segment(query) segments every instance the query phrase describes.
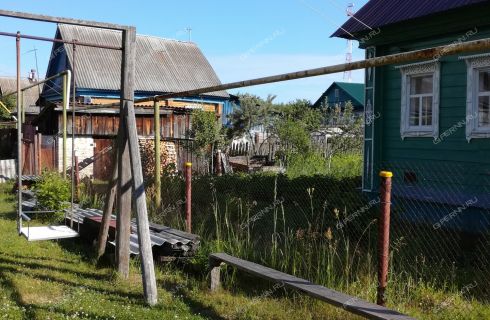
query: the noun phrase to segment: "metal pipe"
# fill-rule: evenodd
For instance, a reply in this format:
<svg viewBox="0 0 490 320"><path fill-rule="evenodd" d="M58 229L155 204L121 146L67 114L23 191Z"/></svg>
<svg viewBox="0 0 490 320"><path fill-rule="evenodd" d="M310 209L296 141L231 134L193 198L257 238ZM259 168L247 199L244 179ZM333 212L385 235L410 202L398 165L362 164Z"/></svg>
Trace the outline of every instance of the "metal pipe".
<svg viewBox="0 0 490 320"><path fill-rule="evenodd" d="M219 85L188 90L175 93L171 93L144 98L136 99L134 103L139 103L155 101L161 101L167 99L188 96L195 96L200 94L265 84L287 81L355 70L417 61L437 58L467 52L476 52L490 49L490 38L461 43L457 43L425 49L390 55L373 58L350 63L347 63L300 71L265 77ZM100 105L99 108L118 106L118 102L115 103Z"/></svg>
<svg viewBox="0 0 490 320"><path fill-rule="evenodd" d="M58 17L36 14L14 11L0 10L0 16L22 19L29 20L54 23L58 23L91 27L96 27L106 29L119 30L121 31L126 30L131 27L122 25L108 23L104 23L95 21L90 21L84 20Z"/></svg>
<svg viewBox="0 0 490 320"><path fill-rule="evenodd" d="M75 39L73 46L72 72L72 86L73 90L72 95L72 140L71 146L72 150L71 157L71 197L70 228L74 229L73 228L74 203L75 199L75 139L75 119L76 97L76 41Z"/></svg>
<svg viewBox="0 0 490 320"><path fill-rule="evenodd" d="M62 134L63 136L63 158L62 163L63 167L62 169L63 177L66 178L67 166L67 143L66 145L67 139L67 110L69 107L70 94L71 72L70 70L67 70L65 75L63 77L63 124L62 122L63 130Z"/></svg>
<svg viewBox="0 0 490 320"><path fill-rule="evenodd" d="M25 91L37 86L43 83L49 82L50 81L61 76L65 75L69 73L71 74L71 72L70 70L66 70L64 71L59 73L45 79L41 81L39 81L34 84L21 88L21 91ZM1 96L3 98L9 97L10 96L16 94L16 92L12 92Z"/></svg>
<svg viewBox="0 0 490 320"><path fill-rule="evenodd" d="M19 236L21 234L22 222L22 118L20 101L21 93L21 76L21 70L20 55L21 57L20 48L20 32L17 32L16 43L16 64L17 72L16 76L17 84L17 143L18 146L17 151L17 187L18 213L18 217L17 224Z"/></svg>
<svg viewBox="0 0 490 320"><path fill-rule="evenodd" d="M379 173L381 178L380 201L380 218L378 222L378 277L377 300L377 305L385 306L386 302L386 298L385 294L387 285L389 260L389 246L390 242L389 238L390 228L390 215L391 199L392 177L393 176L392 172L383 171Z"/></svg>
<svg viewBox="0 0 490 320"><path fill-rule="evenodd" d="M73 41L66 40L51 38L43 37L28 35L24 35L24 34L19 37L26 39L42 41L49 42L61 43L70 44L74 45L76 43ZM76 45L97 48L115 50L122 50L122 47L115 46L103 45L91 43L81 42L77 42ZM17 37L15 33L4 32L0 32L0 36L15 37Z"/></svg>
<svg viewBox="0 0 490 320"><path fill-rule="evenodd" d="M186 217L186 231L190 233L192 232L192 213L191 209L192 199L192 163L190 162L186 162L185 165L185 175L186 195L185 193L186 199L185 205Z"/></svg>
<svg viewBox="0 0 490 320"><path fill-rule="evenodd" d="M161 156L160 143L161 139L160 126L160 106L156 101L154 104L154 128L155 160L155 204L158 213L161 206Z"/></svg>

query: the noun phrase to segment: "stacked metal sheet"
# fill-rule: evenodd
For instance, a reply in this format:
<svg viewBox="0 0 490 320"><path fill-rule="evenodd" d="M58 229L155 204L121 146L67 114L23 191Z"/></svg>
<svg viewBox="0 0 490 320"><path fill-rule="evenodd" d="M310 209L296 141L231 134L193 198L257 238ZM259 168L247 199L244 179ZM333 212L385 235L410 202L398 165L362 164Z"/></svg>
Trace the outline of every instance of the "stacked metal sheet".
<svg viewBox="0 0 490 320"><path fill-rule="evenodd" d="M188 257L193 256L199 247L200 243L199 236L178 230L165 226L154 224L150 224L150 233L151 243L155 257ZM88 226L88 219L90 219L90 223L100 223L103 212L97 209L85 209L75 206L72 216L70 208L66 210L67 221L73 220L74 224L80 224L80 233L83 234L87 232ZM131 223L130 248L130 253L134 255L139 255L139 248L138 235L136 222L134 219ZM32 194L28 195L24 191L25 198L23 204L23 208L32 208L36 206L36 201ZM109 241L109 243L115 246L115 241ZM116 219L116 216L112 215L111 219Z"/></svg>

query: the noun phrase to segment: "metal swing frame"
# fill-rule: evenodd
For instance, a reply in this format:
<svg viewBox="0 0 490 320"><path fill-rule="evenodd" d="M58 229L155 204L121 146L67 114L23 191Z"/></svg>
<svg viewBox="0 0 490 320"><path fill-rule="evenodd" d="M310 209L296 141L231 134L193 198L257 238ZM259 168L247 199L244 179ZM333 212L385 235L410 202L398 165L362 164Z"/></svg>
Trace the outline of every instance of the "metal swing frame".
<svg viewBox="0 0 490 320"><path fill-rule="evenodd" d="M29 241L55 240L60 239L74 238L79 236L79 223L77 231L66 225L30 226L31 218L26 214L53 213L57 211L49 210L24 211L22 207L22 178L21 173L23 161L22 142L22 125L25 120L25 111L22 99L18 102L17 115L18 141L18 178L17 180L19 197L18 220L17 224L18 234L23 236ZM21 89L21 94L27 90L39 85L61 77L63 78L63 168L63 176L66 177L66 154L67 122L67 109L69 108L70 86L72 75L71 70L66 70L44 80ZM67 213L65 209L64 216L65 225L67 220ZM71 215L70 220L73 221L73 210L71 210ZM27 227L23 227L23 221L27 221ZM17 47L19 48L19 41L17 41ZM72 160L72 172L73 170L73 158ZM72 134L75 132L72 127Z"/></svg>

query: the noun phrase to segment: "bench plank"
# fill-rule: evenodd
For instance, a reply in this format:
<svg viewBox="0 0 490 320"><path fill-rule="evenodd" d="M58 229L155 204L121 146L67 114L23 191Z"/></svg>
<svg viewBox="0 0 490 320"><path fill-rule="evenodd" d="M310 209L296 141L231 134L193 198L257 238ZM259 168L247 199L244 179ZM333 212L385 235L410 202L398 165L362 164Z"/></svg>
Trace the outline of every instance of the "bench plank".
<svg viewBox="0 0 490 320"><path fill-rule="evenodd" d="M210 255L210 263L212 268L213 277L216 282L216 270L221 262L232 266L262 278L281 283L290 288L296 289L318 299L356 314L370 319L391 320L413 320L413 318L390 309L342 293L319 285L314 284L308 281L276 270L248 261L237 258L224 253L214 253ZM217 287L216 283L211 284L212 290Z"/></svg>

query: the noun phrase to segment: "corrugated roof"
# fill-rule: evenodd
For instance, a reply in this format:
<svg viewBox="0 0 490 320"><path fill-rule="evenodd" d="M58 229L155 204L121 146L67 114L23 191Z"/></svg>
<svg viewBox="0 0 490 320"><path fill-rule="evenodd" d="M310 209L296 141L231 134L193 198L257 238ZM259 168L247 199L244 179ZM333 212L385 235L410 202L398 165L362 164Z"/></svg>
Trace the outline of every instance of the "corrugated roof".
<svg viewBox="0 0 490 320"><path fill-rule="evenodd" d="M151 36L137 35L136 44L136 66L135 91L170 93L222 84L210 64L196 44L189 42L165 39ZM77 86L81 88L103 90L120 90L121 51L78 46L76 53L76 72ZM121 32L111 30L59 24L57 36L63 39L70 40L76 39L84 42L116 46L121 46ZM72 45L64 44L71 66L72 56ZM212 96L229 97L225 91L206 94Z"/></svg>
<svg viewBox="0 0 490 320"><path fill-rule="evenodd" d="M11 93L16 92L17 88L17 81L15 77L0 77L0 94L5 95ZM24 92L24 105L28 107L35 106L37 101L39 98L39 91L38 87L34 87L29 89ZM32 84L27 78L21 78L21 88L26 87ZM42 85L40 85L41 89L42 91Z"/></svg>
<svg viewBox="0 0 490 320"><path fill-rule="evenodd" d="M368 26L374 29L383 27L395 23L409 20L468 6L486 2L490 2L489 0L433 0L429 1L425 0L371 0L366 4L353 16L357 19L351 18L339 29L331 37L352 38L346 31L352 34L369 30Z"/></svg>

